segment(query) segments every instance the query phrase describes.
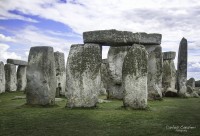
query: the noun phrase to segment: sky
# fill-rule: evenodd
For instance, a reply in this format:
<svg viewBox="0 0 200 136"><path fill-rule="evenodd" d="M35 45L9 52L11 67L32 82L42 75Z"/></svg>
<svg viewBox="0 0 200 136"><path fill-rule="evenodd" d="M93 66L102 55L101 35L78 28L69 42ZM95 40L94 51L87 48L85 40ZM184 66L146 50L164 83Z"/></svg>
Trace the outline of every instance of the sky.
<svg viewBox="0 0 200 136"><path fill-rule="evenodd" d="M54 51L60 51L65 53L66 61L71 44L83 43L82 34L85 31L113 29L137 32L158 33L162 34L162 45L163 52L170 51L178 51L180 41L184 36L188 41L188 78L193 77L196 79L200 80L200 24L199 26L200 18L200 0L0 0L0 61L5 62L7 58L27 60L30 48L33 46L50 46L54 47ZM109 47L103 47L103 58L106 58ZM175 60L175 66L177 63L177 57Z"/></svg>

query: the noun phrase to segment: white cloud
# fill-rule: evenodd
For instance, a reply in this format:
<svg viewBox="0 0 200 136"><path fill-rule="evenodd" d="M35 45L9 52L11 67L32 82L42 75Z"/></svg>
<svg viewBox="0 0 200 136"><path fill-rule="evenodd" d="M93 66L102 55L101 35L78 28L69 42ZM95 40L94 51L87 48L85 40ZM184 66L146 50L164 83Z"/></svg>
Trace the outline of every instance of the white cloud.
<svg viewBox="0 0 200 136"><path fill-rule="evenodd" d="M17 59L22 59L22 57L14 52L11 52L7 50L10 48L9 45L0 43L0 61L3 61L5 63L8 58Z"/></svg>
<svg viewBox="0 0 200 136"><path fill-rule="evenodd" d="M0 33L0 42L13 42L16 41L12 38L8 36L6 36Z"/></svg>

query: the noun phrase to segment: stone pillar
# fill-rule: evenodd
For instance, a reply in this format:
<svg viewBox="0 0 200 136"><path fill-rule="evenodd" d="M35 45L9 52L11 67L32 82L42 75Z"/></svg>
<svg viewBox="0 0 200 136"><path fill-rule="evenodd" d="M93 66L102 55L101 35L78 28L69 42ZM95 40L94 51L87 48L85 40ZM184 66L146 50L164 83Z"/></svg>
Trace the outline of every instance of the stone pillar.
<svg viewBox="0 0 200 136"><path fill-rule="evenodd" d="M122 72L122 80L124 91L124 95L123 102L125 107L130 107L134 109L145 109L147 106L147 99L148 95L147 86L147 66L148 56L144 46L133 44L135 45L131 47L126 56L124 60Z"/></svg>
<svg viewBox="0 0 200 136"><path fill-rule="evenodd" d="M159 45L145 45L145 47L148 53L148 99L152 100L157 99L162 99L162 68L163 64L162 53L162 47Z"/></svg>
<svg viewBox="0 0 200 136"><path fill-rule="evenodd" d="M102 86L100 92L101 95L106 95L107 93L109 81L108 68L108 63L107 59L103 59L101 65L101 84Z"/></svg>
<svg viewBox="0 0 200 136"><path fill-rule="evenodd" d="M57 81L57 90L59 91L58 94L59 95L63 95L63 96L65 95L66 81L66 75L65 64L65 60L64 53L60 52L54 52L55 62L56 75Z"/></svg>
<svg viewBox="0 0 200 136"><path fill-rule="evenodd" d="M0 62L0 94L5 92L5 77L4 64L3 62Z"/></svg>
<svg viewBox="0 0 200 136"><path fill-rule="evenodd" d="M186 87L187 85L187 93L191 94L192 93L194 92L195 88L195 79L193 78L189 78L191 79L187 80Z"/></svg>
<svg viewBox="0 0 200 136"><path fill-rule="evenodd" d="M108 69L109 77L108 92L108 98L115 99L122 99L123 97L122 79L122 68L124 60L125 57L127 53L130 48L130 46L125 46L121 47L110 47L108 54L108 59L107 57L108 63Z"/></svg>
<svg viewBox="0 0 200 136"><path fill-rule="evenodd" d="M101 58L102 60L101 52L101 48L99 44L86 44L82 45L78 44L79 45L72 45L68 56L66 72L67 82L67 96L68 100L67 107L71 108L78 107L93 107L97 105L98 99L99 90L101 86L101 75L100 71L101 67Z"/></svg>
<svg viewBox="0 0 200 136"><path fill-rule="evenodd" d="M6 86L5 85L6 91L11 92L18 90L17 89L17 81L16 70L16 66L12 64L5 64L5 68L4 66L5 72Z"/></svg>
<svg viewBox="0 0 200 136"><path fill-rule="evenodd" d="M52 47L44 46L40 46L36 47L31 47L28 59L27 74L27 85L26 90L27 104L34 105L54 105L55 103L56 83L55 63L54 56L54 52Z"/></svg>
<svg viewBox="0 0 200 136"><path fill-rule="evenodd" d="M26 68L28 67L20 65L19 64L17 71L17 90L20 91L25 91L26 85L27 85L26 72Z"/></svg>
<svg viewBox="0 0 200 136"><path fill-rule="evenodd" d="M176 52L164 52L163 55L163 74L162 79L163 95L165 96L174 97L172 96L177 96L177 90L175 89L176 81L176 71L174 61L176 54Z"/></svg>
<svg viewBox="0 0 200 136"><path fill-rule="evenodd" d="M187 48L187 39L183 38L182 39L179 46L178 62L177 69L177 85L178 95L182 97L186 97L186 93L187 89L186 85L187 79L187 58L188 54L187 51L188 53Z"/></svg>

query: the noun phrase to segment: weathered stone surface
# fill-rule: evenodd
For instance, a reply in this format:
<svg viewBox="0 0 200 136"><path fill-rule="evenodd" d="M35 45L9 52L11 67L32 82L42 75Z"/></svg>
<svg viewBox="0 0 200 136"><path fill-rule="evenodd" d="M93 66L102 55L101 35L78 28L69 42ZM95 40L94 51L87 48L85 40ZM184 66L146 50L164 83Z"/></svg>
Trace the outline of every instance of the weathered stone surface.
<svg viewBox="0 0 200 136"><path fill-rule="evenodd" d="M189 81L188 79L186 85L189 86L191 86L194 91L195 87L195 79L194 78L190 78Z"/></svg>
<svg viewBox="0 0 200 136"><path fill-rule="evenodd" d="M27 74L27 85L26 90L27 104L36 105L54 105L55 103L56 83L55 63L54 56L54 52L52 47L44 46L39 46L35 47L31 47L28 59Z"/></svg>
<svg viewBox="0 0 200 136"><path fill-rule="evenodd" d="M187 93L191 94L194 90L191 86L187 86Z"/></svg>
<svg viewBox="0 0 200 136"><path fill-rule="evenodd" d="M4 64L3 62L0 62L0 93L4 93L5 91L5 77Z"/></svg>
<svg viewBox="0 0 200 136"><path fill-rule="evenodd" d="M20 65L27 66L28 63L25 61L13 59L7 59L7 63L16 65Z"/></svg>
<svg viewBox="0 0 200 136"><path fill-rule="evenodd" d="M107 57L108 63L108 68L109 80L107 85L108 93L108 98L115 99L122 99L123 97L122 79L122 68L124 60L125 57L127 53L130 48L130 46L125 46L121 47L110 47L109 51L108 52L108 59Z"/></svg>
<svg viewBox="0 0 200 136"><path fill-rule="evenodd" d="M176 52L171 51L169 52L163 52L163 60L174 60L176 56Z"/></svg>
<svg viewBox="0 0 200 136"><path fill-rule="evenodd" d="M184 97L185 97L185 94L187 90L186 84L187 80L187 57L188 59L187 55L188 57L187 44L187 40L184 38L182 38L182 39L179 46L178 62L177 67L177 85L178 95Z"/></svg>
<svg viewBox="0 0 200 136"><path fill-rule="evenodd" d="M152 100L155 99L162 99L162 68L163 64L162 51L162 47L159 45L150 45L145 47L148 53L148 99Z"/></svg>
<svg viewBox="0 0 200 136"><path fill-rule="evenodd" d="M12 64L5 64L4 69L5 69L5 73L6 85L5 84L6 91L10 92L18 90L17 89L17 79L16 70L16 66Z"/></svg>
<svg viewBox="0 0 200 136"><path fill-rule="evenodd" d="M162 90L163 95L168 97L173 96L171 97L176 96L177 96L177 90L175 89L176 81L176 72L175 65L173 59L165 59L167 60L163 60L163 69L162 82L163 92Z"/></svg>
<svg viewBox="0 0 200 136"><path fill-rule="evenodd" d="M101 95L106 95L107 93L109 81L108 67L108 63L107 59L103 59L101 65L101 84L102 86L100 92Z"/></svg>
<svg viewBox="0 0 200 136"><path fill-rule="evenodd" d="M120 31L113 29L109 30L102 30L92 31L84 32L83 35L84 43L94 43L103 44L111 46L131 45L135 43L137 43L145 45L160 45L161 43L162 35L160 34L156 34L138 33L134 33L127 31Z"/></svg>
<svg viewBox="0 0 200 136"><path fill-rule="evenodd" d="M26 85L27 85L26 72L26 68L28 67L21 65L19 67L18 65L17 74L17 90L20 91L25 91Z"/></svg>
<svg viewBox="0 0 200 136"><path fill-rule="evenodd" d="M56 52L54 53L55 61L55 67L56 71L57 85L58 95L65 95L66 81L66 75L65 64L65 60L64 53L60 52Z"/></svg>
<svg viewBox="0 0 200 136"><path fill-rule="evenodd" d="M68 100L67 107L73 108L76 107L95 107L98 101L99 90L101 86L101 71L100 73L101 65L101 57L102 59L101 53L101 49L100 45L96 44L85 44L84 46L82 45L72 45L68 56L66 72L67 82L67 96Z"/></svg>
<svg viewBox="0 0 200 136"><path fill-rule="evenodd" d="M122 72L122 78L124 91L124 95L123 102L125 107L130 107L136 109L143 109L147 107L147 99L148 95L147 86L147 66L148 56L146 51L144 47L140 45L135 45L131 47L126 56L124 60Z"/></svg>

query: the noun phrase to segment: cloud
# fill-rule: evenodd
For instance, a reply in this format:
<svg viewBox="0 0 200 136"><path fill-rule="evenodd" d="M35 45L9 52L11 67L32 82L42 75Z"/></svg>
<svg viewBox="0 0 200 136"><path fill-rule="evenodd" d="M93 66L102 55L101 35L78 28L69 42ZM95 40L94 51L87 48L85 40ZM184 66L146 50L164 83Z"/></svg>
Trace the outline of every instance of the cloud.
<svg viewBox="0 0 200 136"><path fill-rule="evenodd" d="M2 34L0 34L0 42L14 42L15 40L8 36L6 36Z"/></svg>
<svg viewBox="0 0 200 136"><path fill-rule="evenodd" d="M0 43L0 56L1 60L0 61L3 61L5 63L8 58L18 59L22 59L22 57L14 52L11 52L7 50L11 47L9 45Z"/></svg>

